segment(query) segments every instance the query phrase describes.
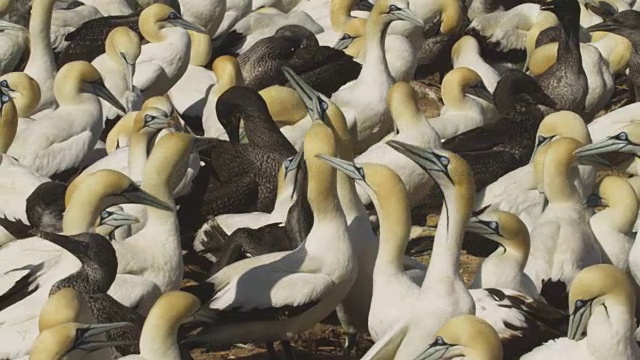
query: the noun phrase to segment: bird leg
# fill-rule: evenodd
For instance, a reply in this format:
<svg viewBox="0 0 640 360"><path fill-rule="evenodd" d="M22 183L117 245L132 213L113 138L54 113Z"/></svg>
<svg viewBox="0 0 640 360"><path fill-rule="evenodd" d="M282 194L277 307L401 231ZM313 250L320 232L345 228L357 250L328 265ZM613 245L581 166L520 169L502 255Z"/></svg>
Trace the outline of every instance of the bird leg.
<svg viewBox="0 0 640 360"><path fill-rule="evenodd" d="M288 360L296 360L296 358L293 352L290 341L288 340L282 340L281 343L283 347L283 350L285 354L285 359Z"/></svg>
<svg viewBox="0 0 640 360"><path fill-rule="evenodd" d="M343 349L343 355L348 356L350 356L353 351L354 351L357 341L357 333L355 332L350 332L346 334L345 343Z"/></svg>
<svg viewBox="0 0 640 360"><path fill-rule="evenodd" d="M267 342L266 343L266 348L271 360L279 360L279 358L274 347L274 343L273 341L269 341Z"/></svg>

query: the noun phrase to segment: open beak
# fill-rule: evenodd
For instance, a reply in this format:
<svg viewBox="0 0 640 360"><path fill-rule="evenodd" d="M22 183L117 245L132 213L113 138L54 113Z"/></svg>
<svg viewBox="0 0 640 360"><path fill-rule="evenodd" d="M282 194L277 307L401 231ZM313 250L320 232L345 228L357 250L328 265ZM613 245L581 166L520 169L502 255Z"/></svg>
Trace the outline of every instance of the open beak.
<svg viewBox="0 0 640 360"><path fill-rule="evenodd" d="M192 23L182 18L177 18L179 19L174 19L168 20L169 23L177 27L180 27L186 30L188 30L208 35L208 32L202 27L198 25Z"/></svg>
<svg viewBox="0 0 640 360"><path fill-rule="evenodd" d="M135 342L129 341L114 341L94 340L93 337L103 334L109 331L131 326L134 324L127 322L119 322L117 323L83 325L79 325L76 332L76 341L74 344L73 348L91 352L107 347L127 345L133 344Z"/></svg>
<svg viewBox="0 0 640 360"><path fill-rule="evenodd" d="M424 22L420 19L418 17L414 12L407 8L400 8L397 10L395 10L390 13L395 16L398 20L404 20L409 22L415 25L420 27L424 27Z"/></svg>
<svg viewBox="0 0 640 360"><path fill-rule="evenodd" d="M282 70L284 74L303 101L312 120L318 120L325 121L324 116L327 110L326 106L329 106L320 97L316 91L312 88L290 68L283 65ZM325 107L321 106L324 102Z"/></svg>
<svg viewBox="0 0 640 360"><path fill-rule="evenodd" d="M586 305L579 309L575 309L573 313L570 315L569 320L568 334L567 337L571 340L577 341L583 338L585 334L589 320L591 316L593 303L590 300Z"/></svg>
<svg viewBox="0 0 640 360"><path fill-rule="evenodd" d="M151 206L163 210L170 211L174 211L174 207L147 193L137 186L132 186L124 192L119 195L125 199L127 203L139 204Z"/></svg>
<svg viewBox="0 0 640 360"><path fill-rule="evenodd" d="M482 82L479 83L473 86L466 88L465 92L469 95L471 95L479 98L491 104L494 104L493 95L486 87Z"/></svg>
<svg viewBox="0 0 640 360"><path fill-rule="evenodd" d="M362 175L358 170L357 166L352 162L343 160L338 158L320 154L316 156L321 159L330 165L334 168L344 173L354 180L360 180L364 181L364 177Z"/></svg>
<svg viewBox="0 0 640 360"><path fill-rule="evenodd" d="M593 155L614 152L628 152L624 151L626 147L631 145L626 141L620 140L614 137L610 137L600 141L586 145L577 149L574 153L575 156L579 158L584 158L584 157Z"/></svg>
<svg viewBox="0 0 640 360"><path fill-rule="evenodd" d="M441 156L430 149L426 149L394 140L387 141L387 143L390 147L409 158L424 170L429 173L438 172L445 174L450 181L453 182L446 168L442 164L440 160Z"/></svg>
<svg viewBox="0 0 640 360"><path fill-rule="evenodd" d="M102 80L91 83L91 92L97 96L103 99L120 111L122 114L126 114L126 109L114 95L107 89Z"/></svg>
<svg viewBox="0 0 640 360"><path fill-rule="evenodd" d="M356 38L351 36L350 35L345 33L333 46L334 49L340 50L344 50L350 46Z"/></svg>
<svg viewBox="0 0 640 360"><path fill-rule="evenodd" d="M139 219L135 216L119 210L115 211L105 210L100 214L100 223L103 224L118 228L122 226L134 224L139 223Z"/></svg>

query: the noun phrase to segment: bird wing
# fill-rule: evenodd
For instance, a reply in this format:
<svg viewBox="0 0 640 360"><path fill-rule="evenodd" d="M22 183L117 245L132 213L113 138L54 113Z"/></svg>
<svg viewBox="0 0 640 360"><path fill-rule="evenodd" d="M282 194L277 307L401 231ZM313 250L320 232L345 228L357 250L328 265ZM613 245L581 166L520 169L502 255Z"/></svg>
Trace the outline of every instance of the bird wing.
<svg viewBox="0 0 640 360"><path fill-rule="evenodd" d="M334 288L335 284L329 276L319 273L306 273L284 268L282 260L277 262L255 267L237 277L227 286L219 290L209 305L209 309L219 311L221 318L241 318L250 320L261 319L275 319L294 316L318 303L321 299L322 295Z"/></svg>
<svg viewBox="0 0 640 360"><path fill-rule="evenodd" d="M374 344L360 360L383 360L395 358L396 353L400 346L407 332L409 322L405 320L406 321L399 321L397 325L383 337Z"/></svg>
<svg viewBox="0 0 640 360"><path fill-rule="evenodd" d="M499 121L497 122L484 125L464 132L458 135L444 141L443 146L444 149L458 153L471 152L489 150L501 144L501 141L504 137L504 122Z"/></svg>

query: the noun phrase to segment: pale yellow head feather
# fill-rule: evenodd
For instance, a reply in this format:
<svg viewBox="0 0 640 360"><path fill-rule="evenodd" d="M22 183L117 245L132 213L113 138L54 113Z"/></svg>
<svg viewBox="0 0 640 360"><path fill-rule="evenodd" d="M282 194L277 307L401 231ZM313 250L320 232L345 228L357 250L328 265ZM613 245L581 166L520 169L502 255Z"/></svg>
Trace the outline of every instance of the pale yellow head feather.
<svg viewBox="0 0 640 360"><path fill-rule="evenodd" d="M85 300L79 292L72 288L63 288L48 298L45 302L40 312L38 327L40 332L58 325L71 322L82 322L91 320L85 317L91 316L91 312Z"/></svg>
<svg viewBox="0 0 640 360"><path fill-rule="evenodd" d="M451 55L451 59L455 60L465 52L465 50L471 51L475 53L479 54L480 48L478 43L476 39L469 35L465 35L456 42L452 48Z"/></svg>
<svg viewBox="0 0 640 360"><path fill-rule="evenodd" d="M588 267L579 272L574 279L570 287L569 296L569 314L574 311L576 301L581 300L585 301L595 299L600 303L605 303L610 301L622 304L632 311L635 307L636 297L633 285L629 275L612 265L606 264L601 264Z"/></svg>
<svg viewBox="0 0 640 360"><path fill-rule="evenodd" d="M56 98L60 104L74 104L78 102L78 95L81 91L83 83L93 82L97 80L101 79L101 75L93 65L85 61L75 61L66 64L57 73L54 83L54 93Z"/></svg>
<svg viewBox="0 0 640 360"><path fill-rule="evenodd" d="M5 80L8 82L10 88L15 91L10 94L13 98L18 114L18 118L29 117L33 112L40 101L41 95L39 84L29 75L23 72L12 72L0 76L0 81Z"/></svg>
<svg viewBox="0 0 640 360"><path fill-rule="evenodd" d="M530 57L535 49L535 45L538 37L541 32L547 28L559 25L559 21L555 14L549 11L542 11L536 16L536 21L531 27L527 33L525 47L526 45L526 52Z"/></svg>
<svg viewBox="0 0 640 360"><path fill-rule="evenodd" d="M314 121L312 125L305 135L304 146L304 157L308 172L308 182L307 197L315 218L321 217L327 212L335 209L339 204L337 198L336 175L336 170L324 161L315 156L321 154L336 157L336 141L333 131L326 125L319 121Z"/></svg>
<svg viewBox="0 0 640 360"><path fill-rule="evenodd" d="M395 123L400 132L407 129L408 126L425 120L417 105L417 96L415 91L409 83L402 81L398 81L390 88L386 98L389 105L390 112Z"/></svg>
<svg viewBox="0 0 640 360"><path fill-rule="evenodd" d="M447 34L453 32L457 29L460 24L462 20L462 15L460 5L458 1L454 0L439 0L442 5L442 22L440 28L440 32L443 34Z"/></svg>
<svg viewBox="0 0 640 360"><path fill-rule="evenodd" d="M193 136L185 133L173 132L175 133L169 133L158 139L152 151L147 160L145 167L143 181L143 189L154 188L153 192L162 190L163 194L156 194L149 191L153 195L164 201L172 200L171 194L181 181L188 166L188 159L191 152Z"/></svg>
<svg viewBox="0 0 640 360"><path fill-rule="evenodd" d="M200 308L201 304L199 300L195 296L183 291L171 291L162 295L155 303L148 314L147 319L144 325L145 329L149 328L155 331L166 332L170 333L175 331L182 321L192 315Z"/></svg>
<svg viewBox="0 0 640 360"><path fill-rule="evenodd" d="M77 323L65 323L45 330L39 334L34 343L29 356L29 360L57 360L62 359L64 355L72 349L76 340Z"/></svg>
<svg viewBox="0 0 640 360"><path fill-rule="evenodd" d="M170 14L175 12L172 8L167 5L159 3L156 3L149 6L143 10L139 18L139 25L140 31L144 38L151 42L158 42L163 40L161 33L160 34L161 27L160 23L168 18Z"/></svg>
<svg viewBox="0 0 640 360"><path fill-rule="evenodd" d="M467 87L475 85L482 81L481 77L472 69L465 67L459 67L454 69L453 69L446 74L442 82L441 91L443 102L445 106L455 108L463 105L465 98L465 90Z"/></svg>
<svg viewBox="0 0 640 360"><path fill-rule="evenodd" d="M616 227L618 231L626 234L632 231L638 211L638 201L634 189L627 179L619 176L607 176L600 183L598 189L598 194L606 203L609 208L614 210L619 211L619 216L614 216L611 220L611 225Z"/></svg>
<svg viewBox="0 0 640 360"><path fill-rule="evenodd" d="M557 56L558 42L553 42L541 46L537 48L531 53L528 66L530 71L532 75L539 75L543 73L549 69L556 62Z"/></svg>
<svg viewBox="0 0 640 360"><path fill-rule="evenodd" d="M128 145L130 136L134 133L133 128L134 121L139 113L138 111L134 111L126 114L121 118L111 130L108 134L105 143L105 147L107 154L110 154L117 149L121 147L125 147Z"/></svg>
<svg viewBox="0 0 640 360"><path fill-rule="evenodd" d="M543 162L544 192L550 202L560 202L575 199L578 195L568 179L570 169L577 164L573 152L585 144L575 139L566 137L561 137L549 143L546 147L547 149Z"/></svg>
<svg viewBox="0 0 640 360"><path fill-rule="evenodd" d="M526 226L519 217L512 213L500 210L495 210L477 216L481 219L487 221L494 221L498 223L499 227L500 237L492 237L492 240L496 241L506 248L507 252L514 252L526 259L528 257L530 249L530 237L529 232Z"/></svg>
<svg viewBox="0 0 640 360"><path fill-rule="evenodd" d="M440 336L446 343L462 347L463 357L467 359L502 360L503 356L502 344L497 333L489 323L482 319L472 315L462 315L448 320L447 323L436 332L436 336Z"/></svg>
<svg viewBox="0 0 640 360"><path fill-rule="evenodd" d="M554 136L569 137L577 140L584 144L588 144L591 143L591 139L590 134L584 121L578 114L570 111L559 111L546 116L540 124L536 135L541 135L547 137Z"/></svg>
<svg viewBox="0 0 640 360"><path fill-rule="evenodd" d="M272 118L279 126L292 125L304 118L307 114L306 106L296 91L288 87L278 85L274 85L259 91L259 93L265 101L270 114Z"/></svg>
<svg viewBox="0 0 640 360"><path fill-rule="evenodd" d="M13 141L17 132L18 118L17 110L13 100L9 95L0 90L0 96L6 97L7 102L2 105L2 109L0 111L0 153L6 153Z"/></svg>
<svg viewBox="0 0 640 360"><path fill-rule="evenodd" d="M138 35L128 27L122 26L121 27L117 27L111 31L107 37L105 44L105 49L106 53L115 63L122 63L122 56L129 63L134 65L139 56L141 51L141 41Z"/></svg>
<svg viewBox="0 0 640 360"><path fill-rule="evenodd" d="M212 52L211 39L208 34L205 34L192 31L188 31L191 41L190 65L205 67L209 61L211 57Z"/></svg>

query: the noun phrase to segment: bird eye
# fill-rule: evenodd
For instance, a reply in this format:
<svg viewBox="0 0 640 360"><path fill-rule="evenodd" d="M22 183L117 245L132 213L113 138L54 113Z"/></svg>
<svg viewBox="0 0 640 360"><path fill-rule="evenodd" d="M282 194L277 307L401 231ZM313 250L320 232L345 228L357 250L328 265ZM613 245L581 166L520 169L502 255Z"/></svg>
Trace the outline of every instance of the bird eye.
<svg viewBox="0 0 640 360"><path fill-rule="evenodd" d="M628 134L626 132L622 132L618 134L616 138L619 140L624 141L628 140Z"/></svg>
<svg viewBox="0 0 640 360"><path fill-rule="evenodd" d="M169 14L168 19L173 20L178 19L180 17L177 13L173 12Z"/></svg>
<svg viewBox="0 0 640 360"><path fill-rule="evenodd" d="M293 157L289 157L291 158L287 158L284 162L284 166L285 168L289 168L291 165Z"/></svg>
<svg viewBox="0 0 640 360"><path fill-rule="evenodd" d="M448 166L450 162L450 161L447 157L441 156L439 159L439 160L443 166Z"/></svg>
<svg viewBox="0 0 640 360"><path fill-rule="evenodd" d="M320 99L319 105L320 103L320 106L323 111L327 111L328 109L328 105L325 101L321 100Z"/></svg>
<svg viewBox="0 0 640 360"><path fill-rule="evenodd" d="M153 116L149 114L148 114L144 116L144 119L145 123L148 123L152 121L153 120Z"/></svg>
<svg viewBox="0 0 640 360"><path fill-rule="evenodd" d="M340 40L347 40L353 38L352 36L346 33L344 34L343 35Z"/></svg>
<svg viewBox="0 0 640 360"><path fill-rule="evenodd" d="M8 81L7 80L3 80L0 82L0 86L3 87L9 87Z"/></svg>
<svg viewBox="0 0 640 360"><path fill-rule="evenodd" d="M494 230L497 230L498 228L498 223L494 221L490 221L492 222L489 222L489 227Z"/></svg>
<svg viewBox="0 0 640 360"><path fill-rule="evenodd" d="M438 338L437 336L434 342L435 345L442 346L446 344L446 343L442 337L438 336Z"/></svg>
<svg viewBox="0 0 640 360"><path fill-rule="evenodd" d="M392 4L392 5L389 6L389 12L398 11L401 9L397 6Z"/></svg>
<svg viewBox="0 0 640 360"><path fill-rule="evenodd" d="M356 165L356 169L360 177L363 179L365 178L365 173L362 167L357 167Z"/></svg>
<svg viewBox="0 0 640 360"><path fill-rule="evenodd" d="M2 101L3 103L7 103L9 100L9 96L7 95L2 95Z"/></svg>
<svg viewBox="0 0 640 360"><path fill-rule="evenodd" d="M541 144L548 138L542 135L539 135L538 138L538 144Z"/></svg>
<svg viewBox="0 0 640 360"><path fill-rule="evenodd" d="M582 300L576 300L575 305L576 309L579 309L585 306L586 304L586 302Z"/></svg>

